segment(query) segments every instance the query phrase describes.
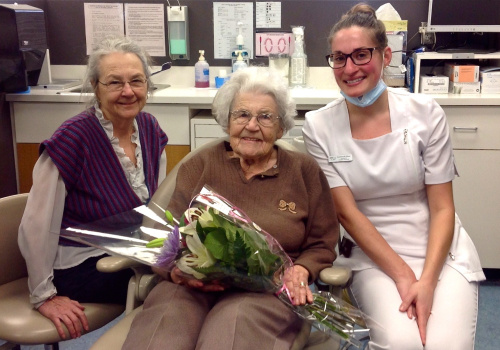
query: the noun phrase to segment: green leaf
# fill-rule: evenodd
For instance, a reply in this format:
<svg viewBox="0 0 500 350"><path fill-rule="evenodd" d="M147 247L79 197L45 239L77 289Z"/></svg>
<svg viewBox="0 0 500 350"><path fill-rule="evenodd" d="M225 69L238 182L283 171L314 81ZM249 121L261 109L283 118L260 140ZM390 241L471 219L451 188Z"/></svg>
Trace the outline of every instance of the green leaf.
<svg viewBox="0 0 500 350"><path fill-rule="evenodd" d="M240 235L239 231L236 231L235 236L234 243L229 247L228 252L230 256L231 261L232 261L231 265L237 268L246 272L248 269L248 265L247 260L250 255L250 251L244 242Z"/></svg>
<svg viewBox="0 0 500 350"><path fill-rule="evenodd" d="M224 257L225 257L228 244L228 240L227 240L225 231L219 228L211 231L205 238L204 244L208 250L216 259L225 261Z"/></svg>
<svg viewBox="0 0 500 350"><path fill-rule="evenodd" d="M207 233L205 232L205 228L202 227L199 221L197 221L196 224L196 231L199 237L201 242L205 244L205 241Z"/></svg>

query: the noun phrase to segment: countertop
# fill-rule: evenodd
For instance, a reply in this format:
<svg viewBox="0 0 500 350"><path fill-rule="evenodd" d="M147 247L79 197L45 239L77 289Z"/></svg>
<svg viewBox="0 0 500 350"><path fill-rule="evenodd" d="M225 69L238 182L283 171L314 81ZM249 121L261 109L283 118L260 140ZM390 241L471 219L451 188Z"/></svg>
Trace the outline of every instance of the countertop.
<svg viewBox="0 0 500 350"><path fill-rule="evenodd" d="M159 104L179 104L188 105L195 108L209 108L218 89L212 88L178 87L172 86L156 90L148 100L148 103ZM5 95L8 102L58 102L85 103L88 98L89 94L83 94L61 90L45 89L41 87L31 87L30 93L13 93ZM339 91L333 89L293 88L291 91L292 96L295 100L298 108L303 107L318 107L324 105L341 96ZM500 106L500 94L471 94L467 95L453 94L436 94L431 96L441 105L472 106L477 105L488 106Z"/></svg>

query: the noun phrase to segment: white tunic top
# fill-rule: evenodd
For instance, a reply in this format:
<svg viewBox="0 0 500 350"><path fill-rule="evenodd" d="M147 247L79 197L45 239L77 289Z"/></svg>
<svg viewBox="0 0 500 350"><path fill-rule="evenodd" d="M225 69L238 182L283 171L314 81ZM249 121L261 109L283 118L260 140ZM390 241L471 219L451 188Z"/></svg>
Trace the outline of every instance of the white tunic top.
<svg viewBox="0 0 500 350"><path fill-rule="evenodd" d="M413 95L403 91L389 88L388 93L392 132L376 138L365 140L357 140L352 137L347 106L343 97L318 110L307 113L303 131L307 151L314 156L325 173L331 187L348 186L352 192L360 211L367 217L396 252L407 261L425 259L430 218L425 185L445 183L453 180L456 173L448 127L444 111L434 100L424 95ZM484 278L475 247L460 223L457 216L453 246L446 263L460 270L468 279L475 280ZM356 246L350 259L339 257L338 263L349 266L354 270L366 269L376 265ZM463 234L461 241L466 241L457 252L457 240ZM466 269L461 268L461 258L465 259Z"/></svg>

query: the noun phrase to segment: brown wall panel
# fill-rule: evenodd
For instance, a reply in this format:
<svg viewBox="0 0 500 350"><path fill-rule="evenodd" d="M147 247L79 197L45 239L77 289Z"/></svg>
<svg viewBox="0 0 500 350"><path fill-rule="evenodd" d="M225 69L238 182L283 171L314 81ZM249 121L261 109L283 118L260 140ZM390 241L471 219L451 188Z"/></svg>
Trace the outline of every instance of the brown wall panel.
<svg viewBox="0 0 500 350"><path fill-rule="evenodd" d="M46 13L48 32L48 39L51 55L51 63L58 65L78 65L86 63L86 50L84 16L84 2L117 2L110 0L89 1L77 0L27 0L21 2L44 9ZM290 25L304 25L306 50L310 66L325 66L324 56L328 51L328 46L326 41L330 28L340 17L344 13L359 1L335 0L282 0L282 26L278 29L270 29L276 31L291 31ZM231 61L222 59L214 60L213 45L213 0L180 0L181 5L188 6L190 41L190 61L174 61L176 66L193 66L198 58L198 49L204 49L206 58L212 66L229 66ZM394 0L390 2L400 14L402 18L409 21L408 38L418 31L418 27L422 21L427 21L428 0ZM164 0L129 0L122 3L162 3L168 6ZM376 8L388 2L386 0L365 2ZM154 57L156 65L167 61L169 57ZM409 44L411 48L419 45L419 35L415 37ZM267 64L267 59L253 59L252 64ZM251 2L255 4L255 1L240 0L232 2ZM0 0L0 3L12 3L12 1ZM171 0L171 5L177 4L177 0Z"/></svg>

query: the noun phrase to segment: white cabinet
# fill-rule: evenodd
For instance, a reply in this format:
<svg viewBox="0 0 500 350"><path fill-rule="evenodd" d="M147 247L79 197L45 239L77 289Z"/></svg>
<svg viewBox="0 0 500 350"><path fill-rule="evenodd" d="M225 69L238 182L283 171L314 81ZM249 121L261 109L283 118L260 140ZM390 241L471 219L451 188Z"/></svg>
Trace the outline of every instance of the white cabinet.
<svg viewBox="0 0 500 350"><path fill-rule="evenodd" d="M11 102L15 127L16 143L39 143L49 138L60 125L66 120L82 112L87 106L83 103L43 102ZM169 139L168 145L190 145L189 123L191 112L187 105L150 104L145 106L144 110L154 115L162 128L166 132Z"/></svg>
<svg viewBox="0 0 500 350"><path fill-rule="evenodd" d="M57 128L66 120L80 113L86 108L86 104L76 103L65 103L23 102L16 102L11 103L12 113L12 117L15 127L15 135L16 143L39 143L51 137Z"/></svg>
<svg viewBox="0 0 500 350"><path fill-rule="evenodd" d="M500 268L500 216L499 212L500 204L500 136L500 106L444 106L450 128L451 135L457 168L460 176L453 181L454 195L456 210L462 222L475 244L479 254L483 268Z"/></svg>
<svg viewBox="0 0 500 350"><path fill-rule="evenodd" d="M414 85L414 91L418 94L420 86L420 77L422 74L435 73L435 69L445 65L441 60L461 62L475 62L480 65L484 65L485 60L494 60L489 62L488 65L494 65L492 64L500 65L500 52L486 54L464 53L449 53L427 52L419 53L414 55L415 72ZM442 67L440 71L442 74Z"/></svg>
<svg viewBox="0 0 500 350"><path fill-rule="evenodd" d="M24 101L18 102L11 102L11 119L13 123L15 139L17 148L16 157L17 181L20 192L28 192L32 184L32 171L38 156L38 146L40 142L51 137L55 130L66 120L82 112L86 107L86 103L64 102ZM147 104L144 110L154 115L167 135L169 140L166 150L168 160L167 165L167 171L171 170L178 160L182 159L190 150L190 118L194 113L186 104Z"/></svg>
<svg viewBox="0 0 500 350"><path fill-rule="evenodd" d="M168 145L190 145L190 136L189 132L190 118L192 115L192 111L187 105L165 104L146 104L143 111L150 113L156 117L161 128L164 130L168 137Z"/></svg>
<svg viewBox="0 0 500 350"><path fill-rule="evenodd" d="M214 119L209 110L201 110L195 117L191 119L191 148L192 150L214 139L228 136ZM282 139L291 143L294 137L301 136L302 134L302 126L304 122L304 113L299 113L299 117L295 121L295 127L287 132L282 138Z"/></svg>

